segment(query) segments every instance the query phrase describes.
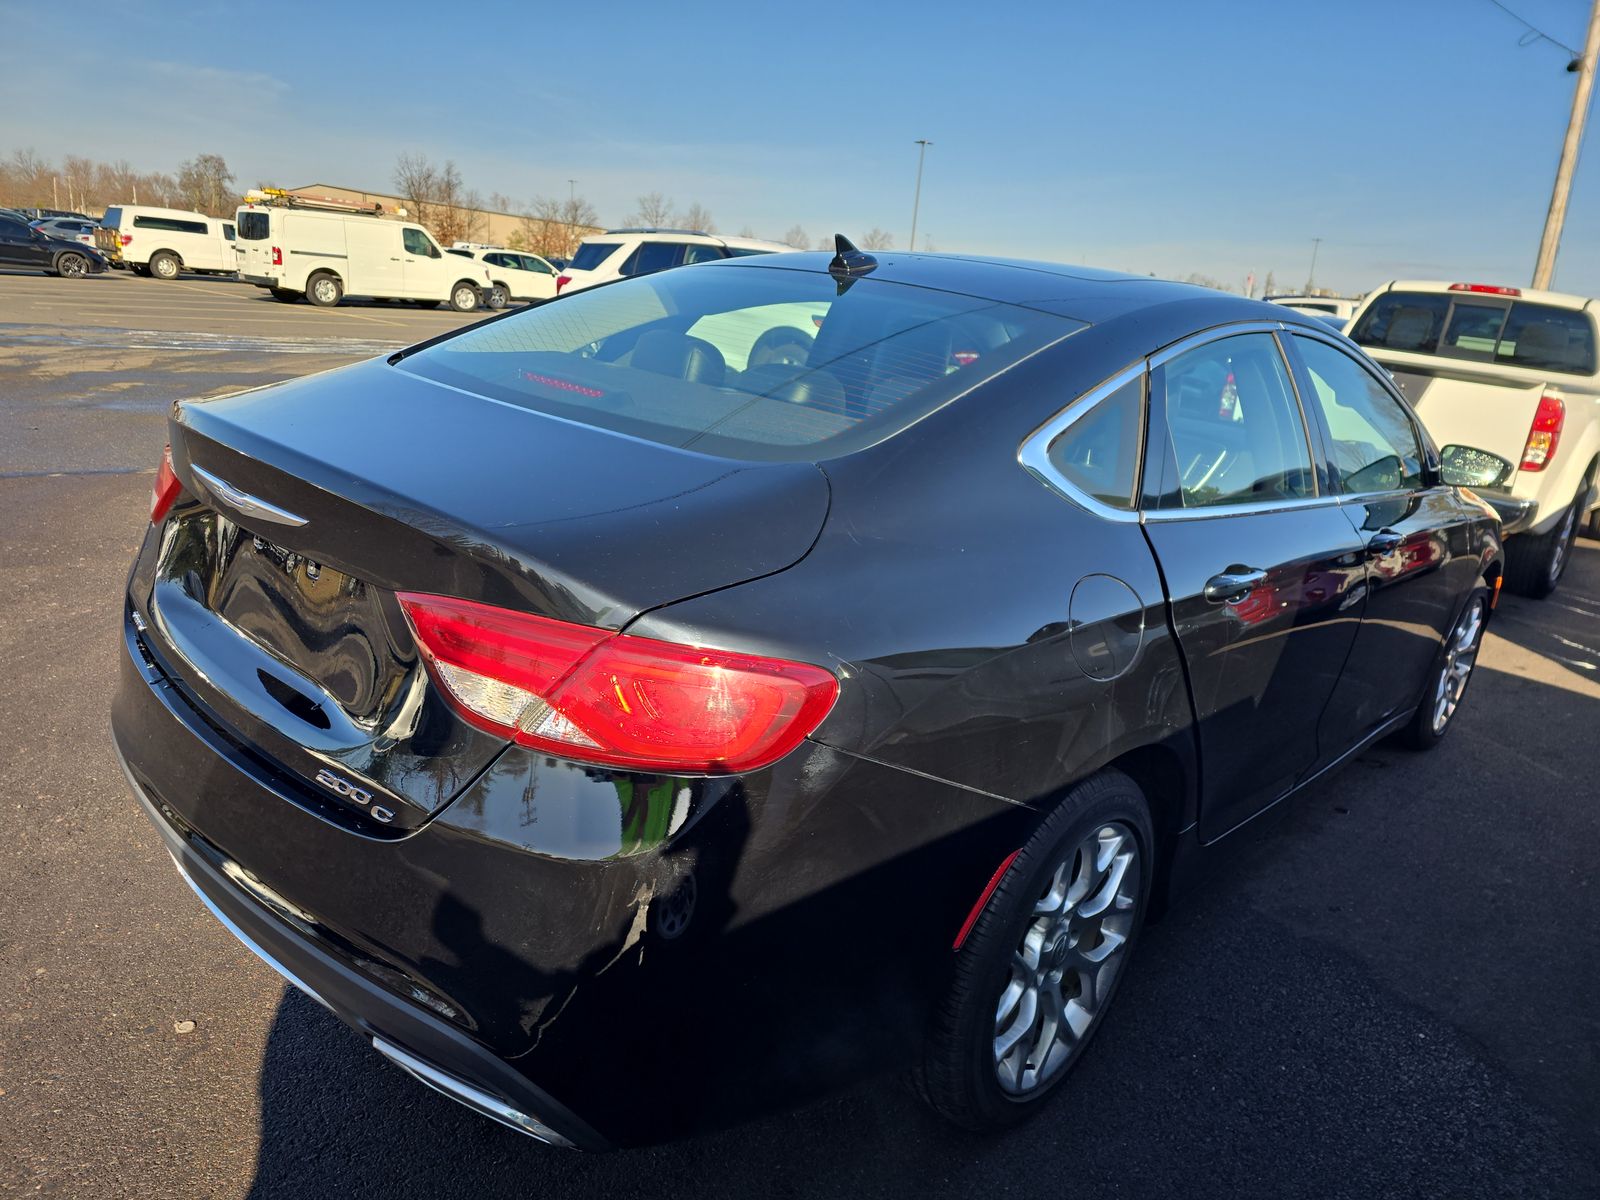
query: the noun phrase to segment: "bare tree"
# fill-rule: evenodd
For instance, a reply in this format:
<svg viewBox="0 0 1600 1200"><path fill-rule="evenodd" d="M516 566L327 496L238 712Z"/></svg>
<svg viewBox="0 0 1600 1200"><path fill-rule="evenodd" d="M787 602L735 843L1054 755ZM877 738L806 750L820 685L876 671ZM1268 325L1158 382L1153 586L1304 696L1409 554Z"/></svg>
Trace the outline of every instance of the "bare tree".
<svg viewBox="0 0 1600 1200"><path fill-rule="evenodd" d="M1182 282L1221 291L1232 291L1231 286L1211 276L1196 272L1188 275Z"/></svg>
<svg viewBox="0 0 1600 1200"><path fill-rule="evenodd" d="M689 208L678 220L682 228L699 231L708 234L715 234L718 230L709 210L697 202L692 204Z"/></svg>
<svg viewBox="0 0 1600 1200"><path fill-rule="evenodd" d="M1269 270L1264 282L1262 296L1269 297L1275 294L1277 289L1274 273Z"/></svg>
<svg viewBox="0 0 1600 1200"><path fill-rule="evenodd" d="M523 214L517 238L523 248L547 257L570 257L581 239L594 231L598 218L595 209L585 198L573 195L565 199L535 197L528 211Z"/></svg>
<svg viewBox="0 0 1600 1200"><path fill-rule="evenodd" d="M202 154L180 165L177 183L184 202L193 210L216 216L222 216L234 211L236 198L232 188L234 177L221 155Z"/></svg>
<svg viewBox="0 0 1600 1200"><path fill-rule="evenodd" d="M795 248L803 250L808 248L810 244L809 237L801 225L795 224L778 240L785 244Z"/></svg>
<svg viewBox="0 0 1600 1200"><path fill-rule="evenodd" d="M755 239L757 236L752 226L746 223L740 230L737 236L744 238Z"/></svg>
<svg viewBox="0 0 1600 1200"><path fill-rule="evenodd" d="M889 233L880 228L875 226L864 236L859 244L862 249L872 251L887 250L893 246L893 236Z"/></svg>
<svg viewBox="0 0 1600 1200"><path fill-rule="evenodd" d="M397 160L393 177L394 184L408 211L408 216L419 223L427 225L438 183L438 169L422 154L402 153Z"/></svg>
<svg viewBox="0 0 1600 1200"><path fill-rule="evenodd" d="M673 203L658 190L637 197L635 211L626 218L625 225L652 228L666 227L673 223Z"/></svg>
<svg viewBox="0 0 1600 1200"><path fill-rule="evenodd" d="M930 253L936 252L937 250L932 238L924 234L923 237L923 251Z"/></svg>

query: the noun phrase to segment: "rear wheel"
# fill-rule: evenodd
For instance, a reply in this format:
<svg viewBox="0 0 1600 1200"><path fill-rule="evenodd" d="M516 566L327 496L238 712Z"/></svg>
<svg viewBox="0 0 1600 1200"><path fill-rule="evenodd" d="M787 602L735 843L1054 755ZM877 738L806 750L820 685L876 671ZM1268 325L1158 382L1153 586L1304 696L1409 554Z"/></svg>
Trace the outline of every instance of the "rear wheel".
<svg viewBox="0 0 1600 1200"><path fill-rule="evenodd" d="M1508 539L1506 543L1506 583L1514 592L1534 598L1544 598L1555 590L1566 570L1569 561L1588 487L1586 482L1551 530L1541 535L1524 535Z"/></svg>
<svg viewBox="0 0 1600 1200"><path fill-rule="evenodd" d="M1100 1026L1133 951L1151 889L1154 838L1147 801L1137 785L1122 773L1108 769L1074 787L1013 859L958 952L953 979L912 1082L928 1104L946 1118L966 1128L987 1132L1016 1124L1034 1113L1068 1074Z"/></svg>
<svg viewBox="0 0 1600 1200"><path fill-rule="evenodd" d="M1473 594L1453 628L1426 687L1416 713L1401 738L1412 749L1425 750L1435 747L1448 731L1463 699L1477 659L1488 617L1488 591L1480 589Z"/></svg>
<svg viewBox="0 0 1600 1200"><path fill-rule="evenodd" d="M148 266L149 273L162 280L173 280L178 277L181 266L179 259L170 252L162 251L152 256Z"/></svg>
<svg viewBox="0 0 1600 1200"><path fill-rule="evenodd" d="M278 288L270 288L270 294L276 300L286 303L296 303L301 299L302 293L290 289Z"/></svg>
<svg viewBox="0 0 1600 1200"><path fill-rule="evenodd" d="M449 302L452 309L458 312L470 312L476 310L479 305L481 297L478 289L470 283L464 282L458 282L452 289Z"/></svg>
<svg viewBox="0 0 1600 1200"><path fill-rule="evenodd" d="M133 264L132 269L135 274L144 277L149 277L151 273L150 268L148 264Z"/></svg>
<svg viewBox="0 0 1600 1200"><path fill-rule="evenodd" d="M342 285L337 276L324 272L313 275L308 282L306 295L312 304L322 307L336 306L342 298L343 292Z"/></svg>
<svg viewBox="0 0 1600 1200"><path fill-rule="evenodd" d="M64 253L57 258L55 265L55 270L58 275L65 278L81 278L87 275L89 263L85 256L75 253Z"/></svg>
<svg viewBox="0 0 1600 1200"><path fill-rule="evenodd" d="M1588 517L1583 527L1584 532L1590 539L1600 540L1600 508L1596 508Z"/></svg>

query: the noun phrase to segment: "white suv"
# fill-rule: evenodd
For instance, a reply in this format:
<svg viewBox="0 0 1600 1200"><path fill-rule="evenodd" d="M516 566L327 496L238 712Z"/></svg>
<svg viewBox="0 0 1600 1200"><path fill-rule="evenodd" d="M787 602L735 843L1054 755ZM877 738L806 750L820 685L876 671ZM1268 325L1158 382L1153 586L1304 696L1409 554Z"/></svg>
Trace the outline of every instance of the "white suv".
<svg viewBox="0 0 1600 1200"><path fill-rule="evenodd" d="M476 259L488 268L493 287L501 293L500 299L538 301L552 298L557 292L556 280L559 273L545 258L528 252L470 242L458 241L449 249L451 254ZM491 307L496 302L490 298Z"/></svg>
<svg viewBox="0 0 1600 1200"><path fill-rule="evenodd" d="M1457 450L1462 463L1473 463L1474 489L1500 511L1506 540L1506 585L1527 595L1545 596L1555 589L1568 563L1572 540L1581 526L1600 536L1597 483L1600 472L1600 341L1595 324L1600 299L1478 283L1409 281L1388 283L1370 293L1350 323L1349 336L1389 371L1449 460L1454 446L1486 451L1498 460Z"/></svg>
<svg viewBox="0 0 1600 1200"><path fill-rule="evenodd" d="M579 244L570 264L556 280L557 291L562 294L621 278L648 274L675 267L735 256L788 252L795 248L785 244L748 238L714 236L696 231L653 229L619 229L584 238Z"/></svg>

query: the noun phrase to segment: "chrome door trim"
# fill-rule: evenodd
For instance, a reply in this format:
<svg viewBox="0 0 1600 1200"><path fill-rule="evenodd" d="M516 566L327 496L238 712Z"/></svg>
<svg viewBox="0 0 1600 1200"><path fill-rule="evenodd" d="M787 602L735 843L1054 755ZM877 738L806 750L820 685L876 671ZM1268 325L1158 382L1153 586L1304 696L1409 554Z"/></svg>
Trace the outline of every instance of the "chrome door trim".
<svg viewBox="0 0 1600 1200"><path fill-rule="evenodd" d="M297 527L307 525L307 519L269 502L238 489L210 472L191 463L190 471L215 497L244 516L276 524Z"/></svg>
<svg viewBox="0 0 1600 1200"><path fill-rule="evenodd" d="M1215 327L1190 335L1161 349L1150 356L1148 362L1151 370L1196 347L1232 336L1254 333L1275 333L1286 328L1282 321L1250 321Z"/></svg>
<svg viewBox="0 0 1600 1200"><path fill-rule="evenodd" d="M1047 486L1080 507L1105 520L1124 523L1138 523L1141 516L1131 500L1128 509L1119 509L1083 492L1056 469L1049 459L1049 447L1076 422L1121 388L1143 376L1147 370L1143 359L1126 367L1083 394L1025 438L1018 449L1017 460L1026 469ZM1140 428L1147 428L1149 420L1147 388Z"/></svg>

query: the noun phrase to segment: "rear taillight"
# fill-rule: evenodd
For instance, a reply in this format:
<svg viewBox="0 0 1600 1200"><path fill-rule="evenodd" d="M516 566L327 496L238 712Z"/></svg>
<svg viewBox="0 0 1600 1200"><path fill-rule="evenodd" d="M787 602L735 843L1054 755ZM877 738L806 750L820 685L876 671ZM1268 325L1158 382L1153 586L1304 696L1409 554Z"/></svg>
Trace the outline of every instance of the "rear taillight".
<svg viewBox="0 0 1600 1200"><path fill-rule="evenodd" d="M182 489L182 484L174 472L170 444L164 448L157 474L152 488L150 510L150 520L152 524L160 523L166 516Z"/></svg>
<svg viewBox="0 0 1600 1200"><path fill-rule="evenodd" d="M283 256L281 248L275 246L271 248L271 265L276 266L283 266Z"/></svg>
<svg viewBox="0 0 1600 1200"><path fill-rule="evenodd" d="M1452 283L1448 290L1458 292L1466 292L1515 297L1519 297L1523 294L1519 288L1492 285L1467 283Z"/></svg>
<svg viewBox="0 0 1600 1200"><path fill-rule="evenodd" d="M563 288L571 282L571 277L567 275L563 274L556 277L556 291L558 295Z"/></svg>
<svg viewBox="0 0 1600 1200"><path fill-rule="evenodd" d="M1564 422L1564 404L1560 398L1546 393L1541 398L1525 446L1520 465L1523 471L1542 471L1555 455Z"/></svg>
<svg viewBox="0 0 1600 1200"><path fill-rule="evenodd" d="M121 246L125 247L129 245L133 239L131 235L127 234L121 234L118 239Z"/></svg>
<svg viewBox="0 0 1600 1200"><path fill-rule="evenodd" d="M830 672L814 665L634 637L447 597L402 593L399 598L434 678L464 718L474 725L528 747L576 760L645 770L700 774L748 771L766 766L792 751L824 718L837 696L838 682Z"/></svg>

